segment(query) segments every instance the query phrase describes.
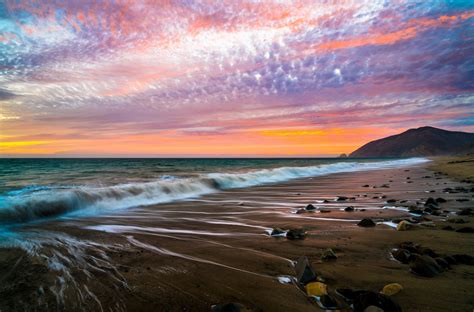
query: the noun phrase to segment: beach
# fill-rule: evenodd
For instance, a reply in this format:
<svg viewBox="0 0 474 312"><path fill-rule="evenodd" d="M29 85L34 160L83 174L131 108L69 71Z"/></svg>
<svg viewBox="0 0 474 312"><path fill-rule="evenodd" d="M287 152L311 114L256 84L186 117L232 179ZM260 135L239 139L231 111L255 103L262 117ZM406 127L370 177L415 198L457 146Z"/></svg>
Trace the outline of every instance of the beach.
<svg viewBox="0 0 474 312"><path fill-rule="evenodd" d="M461 181L433 171L432 163L421 163L397 168L337 173L241 188L234 188L176 201L142 206L122 212L29 223L15 230L24 245L20 248L0 248L0 311L30 310L101 311L210 311L213 306L234 302L251 311L319 311L318 305L295 280L295 261L304 255L327 286L328 292L342 311L350 311L349 304L334 292L338 287L379 292L386 284L399 283L404 289L391 297L405 311L469 311L473 310L474 266L458 264L434 277L424 277L411 273L409 266L393 259L392 250L404 242L412 242L431 249L439 255L467 254L473 256L474 238L471 233L456 232L459 228L472 227L472 216L459 216L455 213L473 205L472 182ZM446 203L440 203L441 216L427 215L405 231L398 231L392 220L415 217L407 210L410 205L423 206L429 197L446 199ZM306 233L304 239L289 239L285 237L272 237L269 233L274 229L303 229ZM366 217L377 223L375 227L361 227L356 224ZM320 257L329 248L335 252L337 259L326 261ZM315 212L301 211L309 204L315 205ZM455 219L461 219L466 223L450 223ZM443 230L448 224L455 230Z"/></svg>

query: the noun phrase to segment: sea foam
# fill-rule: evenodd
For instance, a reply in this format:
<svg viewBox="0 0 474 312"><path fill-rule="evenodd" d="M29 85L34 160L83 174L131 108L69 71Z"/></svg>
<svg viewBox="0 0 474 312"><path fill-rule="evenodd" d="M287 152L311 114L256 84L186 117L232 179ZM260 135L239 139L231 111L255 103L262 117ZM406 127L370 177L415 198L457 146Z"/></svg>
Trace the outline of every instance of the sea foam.
<svg viewBox="0 0 474 312"><path fill-rule="evenodd" d="M235 173L214 173L204 174L194 178L184 178L162 179L153 182L121 184L113 186L99 187L71 187L35 188L34 192L20 190L8 193L0 198L0 224L8 224L21 223L44 218L62 216L85 216L106 213L133 207L169 202L191 198L228 189L248 187L272 183L284 182L292 179L321 176L336 173L362 171L403 167L430 161L424 158L403 159L369 162L342 162L302 167L283 167Z"/></svg>

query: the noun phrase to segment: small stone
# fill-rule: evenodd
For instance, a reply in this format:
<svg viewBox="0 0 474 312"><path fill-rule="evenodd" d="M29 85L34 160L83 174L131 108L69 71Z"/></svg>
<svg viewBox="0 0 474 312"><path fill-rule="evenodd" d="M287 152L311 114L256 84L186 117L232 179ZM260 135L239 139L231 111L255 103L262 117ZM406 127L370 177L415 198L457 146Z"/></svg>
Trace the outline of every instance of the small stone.
<svg viewBox="0 0 474 312"><path fill-rule="evenodd" d="M294 240L300 240L305 238L306 234L306 232L302 229L290 229L287 233L286 235L287 239Z"/></svg>
<svg viewBox="0 0 474 312"><path fill-rule="evenodd" d="M297 211L296 209L296 214L302 214L306 212L306 210L304 209L298 209Z"/></svg>
<svg viewBox="0 0 474 312"><path fill-rule="evenodd" d="M400 292L403 288L400 284L396 283L392 283L384 286L381 292L381 293L385 295L390 296L394 295Z"/></svg>
<svg viewBox="0 0 474 312"><path fill-rule="evenodd" d="M432 205L437 206L437 203L434 198L431 197L427 199L424 205L427 206Z"/></svg>
<svg viewBox="0 0 474 312"><path fill-rule="evenodd" d="M328 295L324 295L319 298L320 305L321 303L322 308L330 309L334 309L337 308L337 304L335 300L331 297Z"/></svg>
<svg viewBox="0 0 474 312"><path fill-rule="evenodd" d="M338 196L336 199L336 201L345 201L349 199L348 197L344 196Z"/></svg>
<svg viewBox="0 0 474 312"><path fill-rule="evenodd" d="M462 228L461 228L457 230L456 231L456 232L461 233L474 233L474 228L470 227L464 227Z"/></svg>
<svg viewBox="0 0 474 312"><path fill-rule="evenodd" d="M281 236L285 234L285 231L279 228L274 228L276 229L273 229L270 235L273 236Z"/></svg>
<svg viewBox="0 0 474 312"><path fill-rule="evenodd" d="M394 199L390 199L385 202L390 203L395 203L398 201Z"/></svg>
<svg viewBox="0 0 474 312"><path fill-rule="evenodd" d="M308 204L305 209L307 211L314 211L316 210L316 206L315 208L312 204Z"/></svg>
<svg viewBox="0 0 474 312"><path fill-rule="evenodd" d="M411 252L406 249L401 248L392 251L392 256L398 261L404 264L408 264L412 257Z"/></svg>
<svg viewBox="0 0 474 312"><path fill-rule="evenodd" d="M398 223L397 227L397 231L407 231L411 226L412 225L408 222L404 220L399 223Z"/></svg>
<svg viewBox="0 0 474 312"><path fill-rule="evenodd" d="M325 250L324 250L322 254L321 259L325 261L332 260L336 260L337 258L337 256L335 252L330 248L329 248Z"/></svg>
<svg viewBox="0 0 474 312"><path fill-rule="evenodd" d="M361 220L357 225L363 227L374 227L376 225L371 219L365 218Z"/></svg>
<svg viewBox="0 0 474 312"><path fill-rule="evenodd" d="M318 297L329 294L327 292L327 285L323 283L319 282L310 282L305 286L306 292L308 296L316 296Z"/></svg>
<svg viewBox="0 0 474 312"><path fill-rule="evenodd" d="M445 203L448 201L446 199L439 197L438 199L437 197L435 201L438 203Z"/></svg>
<svg viewBox="0 0 474 312"><path fill-rule="evenodd" d="M349 206L345 208L344 211L349 212L353 212L354 211L354 207L353 206Z"/></svg>
<svg viewBox="0 0 474 312"><path fill-rule="evenodd" d="M305 285L312 281L316 280L317 276L309 261L307 257L300 257L297 261L295 268L296 273L297 281L302 284Z"/></svg>
<svg viewBox="0 0 474 312"><path fill-rule="evenodd" d="M370 187L370 185L366 184L361 187Z"/></svg>

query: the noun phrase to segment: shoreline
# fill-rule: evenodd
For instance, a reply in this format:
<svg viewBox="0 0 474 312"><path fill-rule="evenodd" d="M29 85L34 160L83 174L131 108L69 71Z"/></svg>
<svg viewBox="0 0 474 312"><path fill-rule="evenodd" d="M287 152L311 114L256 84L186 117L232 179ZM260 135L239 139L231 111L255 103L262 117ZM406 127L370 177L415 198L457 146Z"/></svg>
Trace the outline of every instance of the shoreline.
<svg viewBox="0 0 474 312"><path fill-rule="evenodd" d="M69 257L74 250L86 263L95 260L102 273L81 263L66 268L84 294L81 302L71 281L64 290L64 304L47 288L47 284L57 285L56 280L61 271L53 272L39 258L28 256L18 250L0 250L0 271L4 274L0 295L8 299L0 304L2 310L21 310L22 304L40 309L60 305L66 310L75 311L84 306L94 310L98 307L130 310L209 311L212 305L238 302L252 311L318 311L318 306L295 285L279 283L278 277L296 276L292 262L305 255L324 280L330 293L345 312L349 308L333 291L340 287L378 291L386 284L396 282L403 286L404 290L392 298L406 311L422 311L427 305L432 311L455 310L471 310L474 305L469 296L469 289L474 289L473 266L458 265L434 278L422 278L409 273L408 267L390 259L390 251L404 241L413 241L443 254L466 253L473 255L474 245L472 234L441 230L448 223L430 215L430 226L416 226L403 233L381 223L371 229L358 227L356 223L364 217L382 221L411 216L406 211L386 208L388 198L397 200L396 205L406 205L432 197L444 197L449 201L441 207L454 212L472 205L472 193L445 194L443 188L471 185L450 180L444 176L436 176L423 165L408 168L342 173L289 181L284 183L229 190L179 202L142 207L120 214L93 218L57 221L25 227L24 231L32 230L65 234L58 246L43 247L42 254L51 255L55 250ZM305 228L307 235L303 241L271 237L264 230L276 228ZM328 212L295 214L296 210L310 203ZM320 259L326 248L334 249L338 260L326 262ZM463 217L468 224L449 224L456 228L471 226L471 217ZM337 196L355 197L354 201L335 201ZM39 303L35 295L40 287L44 290ZM345 212L345 206L354 206L355 212ZM88 295L82 285L86 285L92 295ZM460 198L467 198L466 202L456 202ZM83 273L87 269L94 279Z"/></svg>

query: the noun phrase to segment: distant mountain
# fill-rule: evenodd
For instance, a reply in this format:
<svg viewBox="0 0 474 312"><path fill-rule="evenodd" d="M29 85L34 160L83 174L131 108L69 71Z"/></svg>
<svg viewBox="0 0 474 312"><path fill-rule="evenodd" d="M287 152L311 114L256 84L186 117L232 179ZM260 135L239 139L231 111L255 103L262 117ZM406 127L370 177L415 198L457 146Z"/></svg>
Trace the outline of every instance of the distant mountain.
<svg viewBox="0 0 474 312"><path fill-rule="evenodd" d="M427 126L414 129L410 129L400 134L373 141L366 144L350 154L349 157L401 157L424 156L450 155L474 152L474 133L449 131Z"/></svg>

